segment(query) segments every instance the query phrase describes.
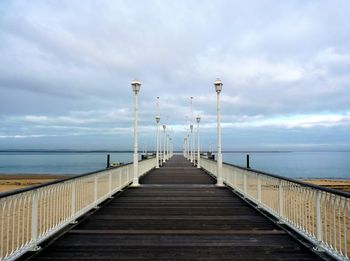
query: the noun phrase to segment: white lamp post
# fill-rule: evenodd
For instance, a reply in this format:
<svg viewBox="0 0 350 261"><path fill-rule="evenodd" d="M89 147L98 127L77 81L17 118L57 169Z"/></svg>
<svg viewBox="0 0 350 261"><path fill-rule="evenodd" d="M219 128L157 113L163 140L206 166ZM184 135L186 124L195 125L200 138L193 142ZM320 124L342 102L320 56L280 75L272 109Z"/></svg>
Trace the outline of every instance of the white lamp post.
<svg viewBox="0 0 350 261"><path fill-rule="evenodd" d="M159 152L160 148L159 139L159 127L160 123L159 108L159 97L157 97L157 112L156 121L157 125L156 136L156 168L159 168Z"/></svg>
<svg viewBox="0 0 350 261"><path fill-rule="evenodd" d="M166 158L168 161L169 157L169 135L167 132L166 137Z"/></svg>
<svg viewBox="0 0 350 261"><path fill-rule="evenodd" d="M163 143L163 163L165 163L166 159L166 154L165 156L166 152L166 126L167 125L163 124L163 134L164 132L163 138L164 136Z"/></svg>
<svg viewBox="0 0 350 261"><path fill-rule="evenodd" d="M159 156L160 148L161 145L160 144L159 129L160 121L160 116L156 116L157 129L156 134L156 147L157 145L156 152L156 159L157 163L156 164L156 168L159 168L159 164L160 154Z"/></svg>
<svg viewBox="0 0 350 261"><path fill-rule="evenodd" d="M187 159L187 139L185 136L184 141L184 146L183 144L184 148L183 146L184 151L184 155Z"/></svg>
<svg viewBox="0 0 350 261"><path fill-rule="evenodd" d="M190 160L190 153L191 155L190 150L190 135L188 132L187 137L187 151L188 155L187 159Z"/></svg>
<svg viewBox="0 0 350 261"><path fill-rule="evenodd" d="M197 149L198 147L197 152L197 168L200 168L200 133L199 126L200 120L200 116L198 116L196 117L197 125Z"/></svg>
<svg viewBox="0 0 350 261"><path fill-rule="evenodd" d="M172 139L173 138L169 137L169 158L173 157L172 156L172 149L171 151L172 143Z"/></svg>
<svg viewBox="0 0 350 261"><path fill-rule="evenodd" d="M193 124L191 124L190 127L191 137L190 152L190 162L193 163L194 161L194 156L193 154L194 150L193 146L194 148L194 139L193 128Z"/></svg>
<svg viewBox="0 0 350 261"><path fill-rule="evenodd" d="M133 181L132 185L135 186L139 186L138 167L138 94L140 90L141 84L138 80L134 80L131 84L133 92L135 93L134 98L134 145L133 164Z"/></svg>
<svg viewBox="0 0 350 261"><path fill-rule="evenodd" d="M174 153L174 145L172 140L171 145L171 157L173 157Z"/></svg>
<svg viewBox="0 0 350 261"><path fill-rule="evenodd" d="M193 124L193 119L194 121L193 112L193 97L190 97L191 105L191 119L190 124L191 138L191 142L190 147L191 145L191 151L190 162L193 163L195 162L194 155L193 156L194 152L194 141Z"/></svg>
<svg viewBox="0 0 350 261"><path fill-rule="evenodd" d="M159 125L160 129L159 127L159 137L158 135L159 141L159 156L160 166L164 165L163 164L162 148L162 144L161 131L161 125Z"/></svg>
<svg viewBox="0 0 350 261"><path fill-rule="evenodd" d="M215 185L219 186L223 186L222 169L222 160L221 141L221 135L220 116L220 92L222 91L222 87L223 85L220 79L216 79L216 81L214 83L215 88L217 95L217 184Z"/></svg>

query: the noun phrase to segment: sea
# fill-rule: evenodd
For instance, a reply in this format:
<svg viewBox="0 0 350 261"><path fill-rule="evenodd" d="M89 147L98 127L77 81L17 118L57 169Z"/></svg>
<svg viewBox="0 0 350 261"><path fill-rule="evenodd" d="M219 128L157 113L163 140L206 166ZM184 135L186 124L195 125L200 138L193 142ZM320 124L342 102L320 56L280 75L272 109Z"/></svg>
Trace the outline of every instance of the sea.
<svg viewBox="0 0 350 261"><path fill-rule="evenodd" d="M266 151L262 152L223 152L223 161L229 163L245 167L246 165L246 155L249 154L250 158L250 168L262 171L292 178L329 178L350 179L350 151L321 151L317 152L279 151ZM110 154L111 162L128 163L132 161L132 153L128 152L107 152L101 151L97 152L53 151L4 151L0 153L0 174L43 174L64 175L81 174L106 168L106 162L107 154Z"/></svg>

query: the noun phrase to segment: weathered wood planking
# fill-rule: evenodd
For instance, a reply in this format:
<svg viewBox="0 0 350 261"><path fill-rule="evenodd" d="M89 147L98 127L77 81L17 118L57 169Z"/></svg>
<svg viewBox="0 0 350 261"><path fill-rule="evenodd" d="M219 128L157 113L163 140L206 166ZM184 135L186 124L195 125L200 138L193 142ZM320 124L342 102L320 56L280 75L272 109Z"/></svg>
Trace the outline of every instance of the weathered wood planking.
<svg viewBox="0 0 350 261"><path fill-rule="evenodd" d="M163 167L153 171L144 177L141 181L142 186L138 188L131 187L73 228L32 258L36 260L184 260L319 260L318 256L300 244L287 233L227 189L214 186L215 180L201 170L195 168L181 156L175 156Z"/></svg>

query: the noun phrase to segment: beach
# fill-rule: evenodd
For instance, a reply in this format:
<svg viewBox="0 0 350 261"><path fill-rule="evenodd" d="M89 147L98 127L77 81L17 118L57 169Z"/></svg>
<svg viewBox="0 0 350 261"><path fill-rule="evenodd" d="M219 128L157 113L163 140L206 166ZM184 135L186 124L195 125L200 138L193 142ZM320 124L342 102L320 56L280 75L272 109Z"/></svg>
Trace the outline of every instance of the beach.
<svg viewBox="0 0 350 261"><path fill-rule="evenodd" d="M11 191L23 188L42 184L65 178L70 177L70 175L60 175L40 174L0 174L0 193L5 192Z"/></svg>
<svg viewBox="0 0 350 261"><path fill-rule="evenodd" d="M54 181L60 179L68 178L73 175L62 175L40 174L0 174L0 193L19 189L23 188L42 184ZM350 192L350 179L302 179L303 182L311 183L312 184L326 187L339 190L346 192Z"/></svg>
<svg viewBox="0 0 350 261"><path fill-rule="evenodd" d="M322 186L330 188L335 189L346 192L350 192L350 179L306 179L301 181L305 182L310 183L315 185Z"/></svg>

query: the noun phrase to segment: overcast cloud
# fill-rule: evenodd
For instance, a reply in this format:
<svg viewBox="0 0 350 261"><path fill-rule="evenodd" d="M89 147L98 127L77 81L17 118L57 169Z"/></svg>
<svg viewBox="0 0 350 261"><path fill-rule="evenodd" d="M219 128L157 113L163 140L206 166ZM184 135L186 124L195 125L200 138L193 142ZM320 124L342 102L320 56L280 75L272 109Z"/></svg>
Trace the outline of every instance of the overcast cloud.
<svg viewBox="0 0 350 261"><path fill-rule="evenodd" d="M0 149L23 148L132 149L133 99L130 83L135 77L142 82L140 97L140 142L153 146L155 132L156 96L160 96L161 120L171 126L176 145L180 148L190 116L190 96L194 97L195 114L201 114L202 120L204 149L216 141L216 99L213 82L218 76L223 80L222 110L224 149L264 149L321 148L350 149L350 2L346 0L322 1L261 1L104 1L50 0L12 1L2 0L0 7Z"/></svg>

